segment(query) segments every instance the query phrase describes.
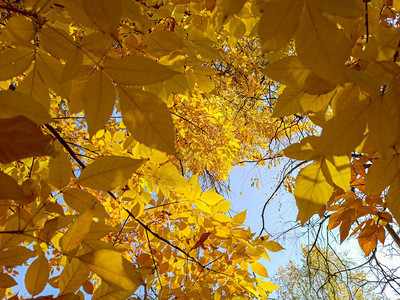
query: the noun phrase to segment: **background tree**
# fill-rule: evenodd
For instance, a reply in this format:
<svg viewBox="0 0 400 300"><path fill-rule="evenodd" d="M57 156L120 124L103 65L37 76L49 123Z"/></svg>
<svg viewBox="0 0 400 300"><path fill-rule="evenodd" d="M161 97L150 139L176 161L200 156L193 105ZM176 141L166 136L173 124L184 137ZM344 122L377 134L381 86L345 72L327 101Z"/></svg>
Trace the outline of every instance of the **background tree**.
<svg viewBox="0 0 400 300"><path fill-rule="evenodd" d="M303 300L310 299L337 299L372 300L385 299L383 296L376 293L375 286L369 280L365 272L354 267L353 263L343 258L345 256L341 253L337 253L330 249L321 249L317 247L310 248L302 247L302 257L300 266L290 260L288 265L279 269L275 276L277 284L282 288L278 290L278 299L292 299Z"/></svg>

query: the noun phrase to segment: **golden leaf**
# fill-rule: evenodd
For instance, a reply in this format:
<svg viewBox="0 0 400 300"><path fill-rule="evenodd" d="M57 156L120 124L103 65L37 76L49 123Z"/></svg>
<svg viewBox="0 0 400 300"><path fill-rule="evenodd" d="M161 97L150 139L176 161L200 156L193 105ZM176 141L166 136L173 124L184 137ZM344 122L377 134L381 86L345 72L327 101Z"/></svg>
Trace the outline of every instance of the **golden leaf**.
<svg viewBox="0 0 400 300"><path fill-rule="evenodd" d="M49 163L49 183L56 187L56 188L60 190L66 186L70 181L72 173L72 168L70 160L68 155L64 151L61 147L57 147L58 154L56 156L52 157Z"/></svg>
<svg viewBox="0 0 400 300"><path fill-rule="evenodd" d="M23 72L28 69L32 62L34 53L33 49L27 48L12 48L3 50L0 54L0 67L2 71L0 73L0 80L10 79L21 74Z"/></svg>
<svg viewBox="0 0 400 300"><path fill-rule="evenodd" d="M28 292L33 296L37 295L43 291L48 281L49 275L50 270L48 261L44 254L41 254L37 259L33 261L26 272L25 277L25 285Z"/></svg>
<svg viewBox="0 0 400 300"><path fill-rule="evenodd" d="M9 19L6 26L3 31L9 40L13 42L27 42L31 41L34 37L35 33L35 29L33 24L31 20L30 20L24 16L20 15L15 15Z"/></svg>
<svg viewBox="0 0 400 300"><path fill-rule="evenodd" d="M261 5L260 10L264 13L260 21L259 28L259 36L261 40L263 50L267 51L277 51L284 47L294 35L297 27L299 18L302 10L302 1L294 0L275 0L273 1L263 1Z"/></svg>
<svg viewBox="0 0 400 300"><path fill-rule="evenodd" d="M257 262L250 263L250 266L254 273L263 277L269 277L266 268L262 264L256 261Z"/></svg>
<svg viewBox="0 0 400 300"><path fill-rule="evenodd" d="M123 121L129 131L137 141L144 144L149 147L162 151L175 156L175 147L174 143L175 139L174 127L170 113L167 107L163 101L151 93L129 88L123 88L119 87L119 93L120 105Z"/></svg>
<svg viewBox="0 0 400 300"><path fill-rule="evenodd" d="M85 117L87 121L89 134L93 136L98 130L102 129L111 116L114 108L115 98L115 89L113 84L109 78L102 72L98 71L89 79L82 93L82 102L85 112Z"/></svg>
<svg viewBox="0 0 400 300"><path fill-rule="evenodd" d="M71 293L75 293L86 280L89 274L89 269L79 260L73 257L72 260L68 261L60 275L58 281L58 287L60 291L60 295Z"/></svg>
<svg viewBox="0 0 400 300"><path fill-rule="evenodd" d="M94 205L94 209L93 216L102 219L110 217L105 210L104 206L99 202L99 200L91 194L83 190L75 188L71 188L63 191L63 195L65 203L70 207L81 214Z"/></svg>
<svg viewBox="0 0 400 300"><path fill-rule="evenodd" d="M75 184L77 184L99 190L106 191L112 190L120 186L123 186L137 169L146 162L146 160L134 159L128 157L116 156L107 156L105 157L99 157L93 162L83 169Z"/></svg>
<svg viewBox="0 0 400 300"><path fill-rule="evenodd" d="M333 188L326 180L322 170L322 161L321 160L312 163L300 171L296 179L296 182L294 194L296 199L297 206L299 210L299 218L302 224L303 224L323 206L329 199L333 191Z"/></svg>
<svg viewBox="0 0 400 300"><path fill-rule="evenodd" d="M104 70L112 77L112 79L120 84L131 85L145 85L163 81L179 73L148 58L139 56L127 56L121 58L108 61L104 66Z"/></svg>
<svg viewBox="0 0 400 300"><path fill-rule="evenodd" d="M304 7L300 22L295 36L296 42L296 50L301 61L317 75L328 81L335 83L344 83L344 73L345 63L350 54L350 47L349 42L342 31L339 30L336 25L323 16L311 2L307 2L306 7Z"/></svg>
<svg viewBox="0 0 400 300"><path fill-rule="evenodd" d="M0 172L0 199L19 200L23 200L25 199L24 194L22 189L14 179L10 176L2 172Z"/></svg>
<svg viewBox="0 0 400 300"><path fill-rule="evenodd" d="M82 242L85 238L89 231L93 216L94 206L85 211L84 213L80 214L68 229L68 231L64 234L60 240L60 245L64 252L68 252L73 250L77 248Z"/></svg>
<svg viewBox="0 0 400 300"><path fill-rule="evenodd" d="M143 284L146 277L150 274L151 270L149 269L138 269L136 268L118 252L110 249L101 249L78 257L85 265L111 286L116 289L121 289L133 292L141 285Z"/></svg>
<svg viewBox="0 0 400 300"><path fill-rule="evenodd" d="M50 143L52 139L48 136L44 135L35 123L23 116L17 116L17 117L5 119L0 119L0 163L8 163L15 160L35 156L42 156L51 155L53 151Z"/></svg>
<svg viewBox="0 0 400 300"><path fill-rule="evenodd" d="M0 265L3 266L8 267L12 267L20 265L24 263L30 258L35 256L36 255L34 251L30 250L25 247L20 246L16 246L7 249L0 252Z"/></svg>

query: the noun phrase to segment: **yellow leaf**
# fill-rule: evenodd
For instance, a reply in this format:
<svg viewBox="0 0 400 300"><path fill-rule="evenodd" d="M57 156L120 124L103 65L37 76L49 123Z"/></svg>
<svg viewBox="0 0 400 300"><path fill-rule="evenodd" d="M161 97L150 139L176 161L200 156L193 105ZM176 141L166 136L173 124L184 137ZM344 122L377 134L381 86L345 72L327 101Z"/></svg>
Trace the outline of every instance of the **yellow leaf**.
<svg viewBox="0 0 400 300"><path fill-rule="evenodd" d="M166 163L168 164L165 164L157 170L156 178L157 178L159 184L164 186L173 188L178 189L182 188L188 185L188 183L186 179L180 174L176 167L176 166L171 163Z"/></svg>
<svg viewBox="0 0 400 300"><path fill-rule="evenodd" d="M58 287L60 291L60 295L71 293L75 293L77 289L81 287L86 280L89 274L89 269L79 260L73 257L72 260L67 262L64 268L59 277L58 283Z"/></svg>
<svg viewBox="0 0 400 300"><path fill-rule="evenodd" d="M221 5L223 13L223 15L224 21L228 16L239 13L246 2L245 0L233 0L229 1L221 1L220 5Z"/></svg>
<svg viewBox="0 0 400 300"><path fill-rule="evenodd" d="M115 89L113 84L109 78L101 71L97 71L88 81L83 91L81 100L85 111L85 117L87 121L89 135L92 136L99 130L104 128L104 126L111 116L114 108L115 98Z"/></svg>
<svg viewBox="0 0 400 300"><path fill-rule="evenodd" d="M389 210L397 222L397 223L400 222L400 179L397 172L397 177L396 179L391 185L388 191L387 195L385 199L386 203Z"/></svg>
<svg viewBox="0 0 400 300"><path fill-rule="evenodd" d="M108 61L104 66L104 70L117 82L120 84L133 85L146 85L163 81L179 73L148 58L139 56L128 56Z"/></svg>
<svg viewBox="0 0 400 300"><path fill-rule="evenodd" d="M7 248L9 249L0 252L0 265L3 266L8 267L12 267L20 265L27 261L30 258L36 256L35 252L30 250L25 247L19 246L14 246L16 247Z"/></svg>
<svg viewBox="0 0 400 300"><path fill-rule="evenodd" d="M250 263L250 266L253 272L263 277L269 277L266 268L262 264L256 261L257 262Z"/></svg>
<svg viewBox="0 0 400 300"><path fill-rule="evenodd" d="M71 82L69 81L62 82L62 75L64 67L59 60L55 58L40 52L35 54L36 61L35 66L37 68L37 72L41 79L44 83L46 87L50 88L60 96L66 98L70 95L71 87Z"/></svg>
<svg viewBox="0 0 400 300"><path fill-rule="evenodd" d="M310 73L306 79L304 83L304 92L311 95L316 95L323 96L323 94L326 94L333 91L334 91L333 97L336 93L335 88L337 87L336 85L312 73Z"/></svg>
<svg viewBox="0 0 400 300"><path fill-rule="evenodd" d="M325 204L329 199L333 191L333 188L326 180L322 170L322 161L320 160L309 165L300 171L297 177L294 194L296 199L297 206L299 210L299 218L302 224L303 224Z"/></svg>
<svg viewBox="0 0 400 300"><path fill-rule="evenodd" d="M294 88L290 87L286 87L281 95L279 96L272 115L274 117L282 117L297 113L303 111L300 104L300 100L304 94L304 89L295 87Z"/></svg>
<svg viewBox="0 0 400 300"><path fill-rule="evenodd" d="M17 285L17 283L14 279L14 278L7 274L1 273L0 274L0 288L8 288Z"/></svg>
<svg viewBox="0 0 400 300"><path fill-rule="evenodd" d="M24 200L24 194L22 189L14 179L10 176L2 172L0 172L0 199L19 200Z"/></svg>
<svg viewBox="0 0 400 300"><path fill-rule="evenodd" d="M229 201L221 201L216 205L216 209L218 212L222 212L224 213L229 211L231 204L231 202Z"/></svg>
<svg viewBox="0 0 400 300"><path fill-rule="evenodd" d="M197 208L202 211L206 213L207 214L211 215L212 214L210 208L207 204L202 201L198 200L194 200L193 203L196 207Z"/></svg>
<svg viewBox="0 0 400 300"><path fill-rule="evenodd" d="M204 201L206 203L211 206L215 205L219 202L225 198L212 190L208 190L201 194L201 195L200 199Z"/></svg>
<svg viewBox="0 0 400 300"><path fill-rule="evenodd" d="M260 10L264 13L260 21L259 28L259 36L261 40L263 50L268 51L275 51L279 50L285 46L293 36L295 33L300 15L302 10L302 1L294 0L276 0L272 1L266 1L261 4Z"/></svg>
<svg viewBox="0 0 400 300"><path fill-rule="evenodd" d="M345 63L350 54L350 47L349 42L342 31L339 30L336 25L323 16L315 6L316 3L307 2L306 6L303 11L297 31L295 35L296 43L296 50L301 61L317 75L328 81L335 83L344 83L344 73Z"/></svg>
<svg viewBox="0 0 400 300"><path fill-rule="evenodd" d="M21 74L23 72L28 69L32 62L34 53L32 49L26 48L13 48L11 49L6 49L0 52L0 70L1 68L0 76L0 80L10 79Z"/></svg>
<svg viewBox="0 0 400 300"><path fill-rule="evenodd" d="M274 62L262 71L270 78L280 83L294 87L300 87L304 85L305 81L311 72L308 68L304 66L297 56L288 56Z"/></svg>
<svg viewBox="0 0 400 300"><path fill-rule="evenodd" d="M50 101L49 92L48 88L44 82L42 77L38 71L37 65L35 64L32 69L24 79L18 86L17 91L30 96L43 106L48 111L50 107Z"/></svg>
<svg viewBox="0 0 400 300"><path fill-rule="evenodd" d="M115 232L120 230L120 228L116 227L109 226L102 222L92 222L90 228L90 230L86 238L86 241L95 240L99 240L101 239L108 234L112 232Z"/></svg>
<svg viewBox="0 0 400 300"><path fill-rule="evenodd" d="M3 32L11 42L29 42L34 38L35 30L34 26L31 20L28 19L24 16L20 15L14 16L8 19L5 29L4 27Z"/></svg>
<svg viewBox="0 0 400 300"><path fill-rule="evenodd" d="M327 0L319 0L318 3L319 7L324 11L334 15L339 15L343 17L352 18L359 18L365 15L363 11L357 3L353 0L337 0L333 1Z"/></svg>
<svg viewBox="0 0 400 300"><path fill-rule="evenodd" d="M0 118L8 118L17 116L22 115L30 119L36 123L40 124L52 122L52 120L47 112L42 105L37 102L29 96L15 91L0 91Z"/></svg>
<svg viewBox="0 0 400 300"><path fill-rule="evenodd" d="M350 166L350 161L348 156L332 156L324 158L328 169L333 182L339 187L343 189L343 191L347 192L349 190L350 186L351 173Z"/></svg>
<svg viewBox="0 0 400 300"><path fill-rule="evenodd" d="M82 68L83 61L84 57L82 51L78 48L74 48L67 58L67 61L64 67L61 80L62 82L73 79L78 75Z"/></svg>
<svg viewBox="0 0 400 300"><path fill-rule="evenodd" d="M147 146L167 153L175 156L175 138L174 127L170 113L166 105L161 99L150 93L134 89L119 87L119 93L120 105L123 121L129 131L137 141Z"/></svg>
<svg viewBox="0 0 400 300"><path fill-rule="evenodd" d="M152 269L138 269L136 268L118 252L110 249L101 249L78 257L85 265L115 289L121 289L130 291L133 293L138 287L144 283L144 281L150 273Z"/></svg>
<svg viewBox="0 0 400 300"><path fill-rule="evenodd" d="M118 39L118 33L117 29L119 27L122 9L121 2L120 0L111 1L105 0L86 0L82 2L85 11L90 20L95 27L102 31L110 34L113 38Z"/></svg>
<svg viewBox="0 0 400 300"><path fill-rule="evenodd" d="M264 243L265 248L270 251L273 252L277 252L285 249L278 243L274 241L268 241Z"/></svg>
<svg viewBox="0 0 400 300"><path fill-rule="evenodd" d="M64 59L69 57L71 52L72 54L76 49L74 42L67 32L60 29L46 26L39 31L39 36L40 46L45 50L55 57Z"/></svg>
<svg viewBox="0 0 400 300"><path fill-rule="evenodd" d="M235 226L240 225L242 225L246 219L246 215L247 211L248 210L243 211L235 215L232 219L232 224L233 222Z"/></svg>
<svg viewBox="0 0 400 300"><path fill-rule="evenodd" d="M231 218L228 215L220 213L218 213L214 215L213 218L218 221L222 223L226 223L231 222Z"/></svg>
<svg viewBox="0 0 400 300"><path fill-rule="evenodd" d="M94 209L93 216L99 218L108 218L109 216L105 210L103 205L91 194L83 190L75 188L64 190L63 195L65 203L70 207L81 214L94 205Z"/></svg>
<svg viewBox="0 0 400 300"><path fill-rule="evenodd" d="M99 157L93 162L83 169L76 183L77 184L99 190L106 191L112 190L120 186L123 186L137 169L147 161L145 160L133 159L128 157L116 156L106 156L104 157Z"/></svg>
<svg viewBox="0 0 400 300"><path fill-rule="evenodd" d="M367 120L368 104L364 101L354 101L356 102L349 106L346 110L338 112L338 114L328 121L324 126L319 142L319 144L325 154L338 155L346 155L351 152L361 143L365 129Z"/></svg>
<svg viewBox="0 0 400 300"><path fill-rule="evenodd" d="M69 157L59 145L56 149L58 152L58 156L52 157L49 163L49 183L56 187L56 188L60 190L66 186L70 181L72 173L72 168L71 163Z"/></svg>
<svg viewBox="0 0 400 300"><path fill-rule="evenodd" d="M17 116L17 117L5 119L0 119L0 162L5 164L15 160L35 156L40 156L51 155L53 152L50 143L52 139L48 136L44 135L38 127L38 125L25 117L21 116Z"/></svg>
<svg viewBox="0 0 400 300"><path fill-rule="evenodd" d="M46 285L48 281L49 275L50 270L48 261L44 254L42 254L35 260L34 260L27 270L25 277L25 285L28 292L33 296L34 296L42 292Z"/></svg>
<svg viewBox="0 0 400 300"><path fill-rule="evenodd" d="M373 164L368 168L368 172L365 178L365 190L368 195L380 195L382 191L394 181L398 176L398 166L397 155L388 157L387 159L382 158L375 160Z"/></svg>
<svg viewBox="0 0 400 300"><path fill-rule="evenodd" d="M312 136L304 138L298 143L293 144L288 147L279 153L287 157L299 160L316 160L322 157L321 151L318 147L318 137Z"/></svg>
<svg viewBox="0 0 400 300"><path fill-rule="evenodd" d="M100 286L96 289L93 295L92 300L108 300L113 299L111 300L124 299L128 299L130 295L131 296L132 292L120 289L120 288L115 289L104 282L102 282Z"/></svg>
<svg viewBox="0 0 400 300"><path fill-rule="evenodd" d="M89 231L93 216L94 206L78 216L68 229L68 231L64 234L60 240L60 245L64 252L68 252L73 250L79 246L85 238Z"/></svg>
<svg viewBox="0 0 400 300"><path fill-rule="evenodd" d="M281 288L276 285L270 282L261 282L256 286L260 287L270 293L277 289L278 289Z"/></svg>
<svg viewBox="0 0 400 300"><path fill-rule="evenodd" d="M383 98L379 97L370 107L368 118L368 137L371 142L375 148L381 153L385 153L395 145L397 140L399 131L398 126L397 104L391 107L388 97L386 95Z"/></svg>

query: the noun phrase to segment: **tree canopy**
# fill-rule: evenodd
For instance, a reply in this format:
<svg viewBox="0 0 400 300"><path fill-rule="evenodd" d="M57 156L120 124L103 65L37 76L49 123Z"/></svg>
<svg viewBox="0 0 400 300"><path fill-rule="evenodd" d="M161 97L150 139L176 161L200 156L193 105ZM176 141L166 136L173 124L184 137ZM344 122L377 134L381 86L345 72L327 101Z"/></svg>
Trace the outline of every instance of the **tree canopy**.
<svg viewBox="0 0 400 300"><path fill-rule="evenodd" d="M268 251L278 251L283 248L262 231L258 236L243 226L247 212L229 214L230 204L219 192L218 184L227 179L231 168L249 161L272 166L284 157L299 161L294 169L301 168L294 184L288 173L284 177L287 188L293 191L299 211L298 218L303 225L316 213L329 219L328 230L339 226L341 241L355 234L366 257L375 251L378 241L383 244L388 232L400 248L400 240L395 231L400 216L398 147L400 143L398 93L400 31L398 24L399 1L325 0L195 0L141 0L2 0L0 4L0 212L0 291L4 297L12 297L18 265L29 264L24 284L31 297L39 295L48 283L59 290L59 299L81 299L84 291L96 299L137 297L167 299L202 295L203 299L265 298L277 287L267 280L267 269L257 260L268 257Z"/></svg>

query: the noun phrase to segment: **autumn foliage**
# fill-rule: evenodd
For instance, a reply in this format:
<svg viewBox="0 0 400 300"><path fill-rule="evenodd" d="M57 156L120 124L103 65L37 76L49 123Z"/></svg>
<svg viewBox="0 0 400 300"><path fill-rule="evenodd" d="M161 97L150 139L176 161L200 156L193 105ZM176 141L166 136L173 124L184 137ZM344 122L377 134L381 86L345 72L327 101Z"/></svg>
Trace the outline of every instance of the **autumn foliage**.
<svg viewBox="0 0 400 300"><path fill-rule="evenodd" d="M0 4L0 204L0 289L2 297L12 297L11 287L24 284L15 280L16 266L28 264L24 285L32 297L39 295L48 284L59 290L58 299L83 299L83 291L97 299L106 297L117 299L150 294L158 299L195 298L200 294L203 299L264 298L277 287L264 279L269 276L259 259L283 248L266 236L257 236L243 226L247 213L228 214L231 203L214 190L205 190L207 180L212 185L227 179L231 168L249 161L263 164L283 156L300 161L294 192L299 212L298 218L304 225L316 212L329 218L328 230L339 226L341 241L354 234L366 255L370 254L389 232L395 240L392 224L400 219L400 191L398 151L400 141L398 97L400 93L398 56L400 42L398 1L334 0L206 1L56 0L2 0ZM295 142L280 152L275 142L288 138Z"/></svg>
<svg viewBox="0 0 400 300"><path fill-rule="evenodd" d="M226 179L232 166L246 159L263 161L263 157L270 149L266 141L284 136L285 132L276 132L279 123L271 118L270 102L265 96L269 90L268 81L260 82L263 60L256 60L251 54L264 55L258 47L250 48L256 37L252 29L257 21L250 4L182 1L69 1L1 1L0 104L0 196L1 206L0 233L1 297L10 297L24 285L31 297L38 297L48 284L59 290L58 294L49 296L61 299L83 299L84 293L93 295L93 299L123 299L133 296L151 296L161 299L201 297L205 299L266 297L277 286L265 280L269 273L258 260L263 257L268 259L268 251L280 251L281 247L267 236L257 237L243 226L247 212L228 214L231 203L213 190L201 189L197 174L214 182ZM16 282L17 266L28 264L24 282Z"/></svg>

